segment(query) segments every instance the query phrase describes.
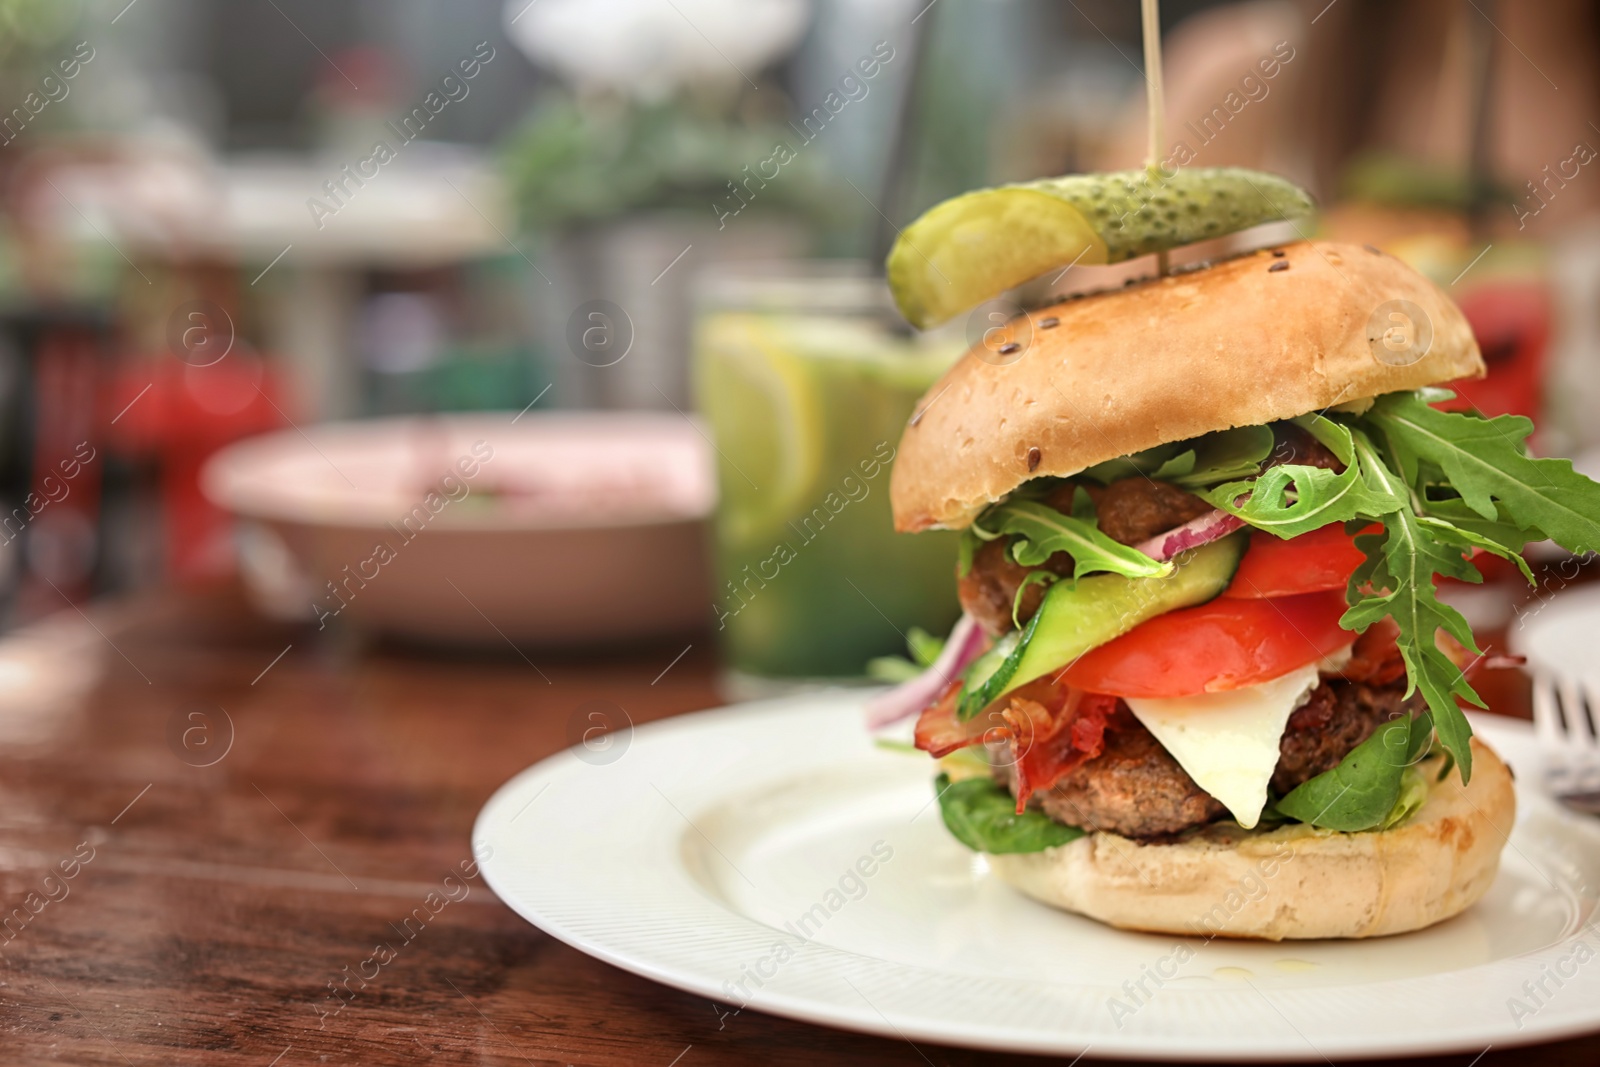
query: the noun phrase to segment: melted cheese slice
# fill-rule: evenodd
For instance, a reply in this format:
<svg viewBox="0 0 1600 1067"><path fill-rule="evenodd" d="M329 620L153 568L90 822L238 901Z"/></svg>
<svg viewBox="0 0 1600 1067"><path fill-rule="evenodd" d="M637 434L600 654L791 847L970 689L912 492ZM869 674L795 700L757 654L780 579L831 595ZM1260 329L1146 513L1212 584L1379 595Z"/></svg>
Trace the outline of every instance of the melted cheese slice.
<svg viewBox="0 0 1600 1067"><path fill-rule="evenodd" d="M1303 704L1319 683L1319 670L1335 670L1349 659L1349 649L1263 683L1234 690L1175 698L1124 698L1127 706L1200 787L1224 805L1242 827L1254 828L1267 801L1269 782L1280 758L1280 741L1291 713Z"/></svg>

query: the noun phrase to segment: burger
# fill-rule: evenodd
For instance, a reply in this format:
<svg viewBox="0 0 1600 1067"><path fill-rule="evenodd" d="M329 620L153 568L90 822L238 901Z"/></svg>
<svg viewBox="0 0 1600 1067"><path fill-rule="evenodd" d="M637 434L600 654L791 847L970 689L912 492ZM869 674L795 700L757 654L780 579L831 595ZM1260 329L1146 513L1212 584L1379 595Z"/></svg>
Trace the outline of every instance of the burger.
<svg viewBox="0 0 1600 1067"><path fill-rule="evenodd" d="M868 705L875 726L915 714L915 747L940 760L935 787L945 827L1002 879L1035 899L1126 929L1245 938L1363 938L1420 929L1468 909L1491 885L1516 812L1510 769L1473 734L1461 704L1483 705L1470 680L1487 659L1462 615L1438 596L1439 580L1480 581L1473 558L1492 553L1529 573L1520 549L1547 537L1575 553L1600 545L1600 488L1562 461L1529 455L1527 418L1439 410L1446 382L1482 376L1485 367L1467 322L1441 289L1399 260L1370 247L1300 240L1020 312L985 334L922 399L904 431L890 483L897 530L962 530L956 582L963 615L925 671ZM1062 179L971 194L936 208L904 232L889 261L890 281L909 319L924 326L1068 261L1112 262L1309 210L1304 194L1252 172L1180 172L1185 178L1139 173L1094 177L1091 196ZM1241 210L1239 175L1261 195L1258 209ZM1075 237L1048 220L1067 208Z"/></svg>

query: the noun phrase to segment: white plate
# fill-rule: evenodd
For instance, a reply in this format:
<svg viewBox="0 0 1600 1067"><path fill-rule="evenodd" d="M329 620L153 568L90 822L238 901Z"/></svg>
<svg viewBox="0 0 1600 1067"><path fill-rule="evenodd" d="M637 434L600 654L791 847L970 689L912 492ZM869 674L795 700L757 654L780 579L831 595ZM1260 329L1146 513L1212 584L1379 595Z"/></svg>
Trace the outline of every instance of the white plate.
<svg viewBox="0 0 1600 1067"><path fill-rule="evenodd" d="M858 691L824 693L679 717L555 755L510 780L486 803L473 833L487 881L508 905L554 937L616 966L738 1009L747 997L750 1009L881 1035L1001 1050L1196 1060L1302 1059L1479 1050L1600 1030L1600 936L1594 928L1600 885L1600 824L1585 824L1533 791L1524 773L1517 826L1488 897L1460 917L1420 933L1362 942L1243 943L1127 933L1036 904L988 875L984 862L947 835L932 799L930 761L873 747L862 729ZM1531 732L1521 723L1479 716L1474 727L1517 768L1537 763Z"/></svg>
<svg viewBox="0 0 1600 1067"><path fill-rule="evenodd" d="M1528 667L1538 673L1585 683L1592 688L1600 688L1600 599L1600 588L1588 585L1565 591L1568 579L1563 573L1550 576L1533 599L1518 607L1508 630L1509 643L1513 651L1528 657Z"/></svg>

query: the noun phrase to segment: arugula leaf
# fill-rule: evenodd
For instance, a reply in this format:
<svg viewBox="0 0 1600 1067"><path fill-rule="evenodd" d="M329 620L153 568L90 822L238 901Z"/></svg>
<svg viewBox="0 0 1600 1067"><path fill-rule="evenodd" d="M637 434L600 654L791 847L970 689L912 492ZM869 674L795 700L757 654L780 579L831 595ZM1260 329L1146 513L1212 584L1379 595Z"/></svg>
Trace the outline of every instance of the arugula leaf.
<svg viewBox="0 0 1600 1067"><path fill-rule="evenodd" d="M1142 475L1149 476L1182 451L1180 443L1170 443L1152 447L1143 451L1105 461L1085 469L1080 476L1104 484L1124 478Z"/></svg>
<svg viewBox="0 0 1600 1067"><path fill-rule="evenodd" d="M1524 443L1534 426L1523 416L1503 415L1490 419L1475 415L1435 410L1416 394L1399 393L1381 397L1362 420L1382 433L1408 481L1413 479L1418 460L1437 464L1466 505L1484 519L1500 519L1500 504L1519 526L1535 527L1575 554L1600 548L1600 485L1574 471L1568 459L1531 459Z"/></svg>
<svg viewBox="0 0 1600 1067"><path fill-rule="evenodd" d="M1474 654L1480 655L1467 621L1457 610L1437 600L1434 582L1435 573L1477 582L1482 577L1466 557L1461 541L1440 540L1440 527L1425 526L1407 505L1384 516L1384 535L1359 535L1354 541L1367 557L1351 576L1346 598L1351 605L1339 622L1346 629L1360 631L1387 615L1398 625L1397 644L1407 667L1407 696L1420 689L1433 716L1441 742L1460 764L1463 783L1470 779L1471 754L1468 742L1472 732L1457 702L1461 699L1480 707L1485 706L1458 668L1438 647L1436 635L1441 628ZM1363 433L1356 436L1359 466L1376 491L1399 494L1405 489Z"/></svg>
<svg viewBox="0 0 1600 1067"><path fill-rule="evenodd" d="M1460 528L1452 522L1429 516L1418 516L1417 522L1432 533L1436 540L1457 545L1465 549L1480 548L1514 563L1532 586L1538 584L1529 566L1518 550L1503 544L1492 538L1470 530ZM1469 578L1471 582L1479 578Z"/></svg>
<svg viewBox="0 0 1600 1067"><path fill-rule="evenodd" d="M1377 518L1404 505L1400 500L1374 497L1364 483L1358 467L1352 465L1340 473L1318 467L1286 464L1270 468L1257 478L1228 483L1197 494L1217 508L1244 520L1247 524L1287 540L1333 523L1362 518Z"/></svg>
<svg viewBox="0 0 1600 1067"><path fill-rule="evenodd" d="M1083 830L1057 822L1040 812L1029 810L1018 816L1013 798L988 776L972 777L953 784L947 774L940 774L936 781L942 819L952 835L969 848L982 853L999 854L1036 852L1068 843L1085 835Z"/></svg>
<svg viewBox="0 0 1600 1067"><path fill-rule="evenodd" d="M1381 725L1371 736L1351 750L1337 766L1304 782L1275 803L1277 813L1320 828L1351 832L1380 828L1393 813L1401 796L1405 774L1422 756L1433 732L1430 717L1425 713L1414 718L1406 715Z"/></svg>
<svg viewBox="0 0 1600 1067"><path fill-rule="evenodd" d="M1253 527L1286 539L1298 536L1334 522L1349 521L1359 517L1378 518L1404 506L1406 498L1365 480L1356 458L1350 428L1320 415L1294 420L1334 452L1347 468L1341 472L1301 464L1283 464L1269 468L1255 478L1229 482L1198 494L1214 506L1242 519Z"/></svg>
<svg viewBox="0 0 1600 1067"><path fill-rule="evenodd" d="M1018 585L1017 589L1014 595L1011 615L1013 626L1018 629L1022 628L1023 624L1019 617L1020 609L1026 590L1032 585L1036 584L1049 585L1058 580L1059 576L1049 571L1040 569L1029 572Z"/></svg>
<svg viewBox="0 0 1600 1067"><path fill-rule="evenodd" d="M1502 505L1495 519L1485 519L1473 510L1458 496L1439 497L1434 485L1423 484L1418 487L1425 513L1431 517L1445 520L1460 530L1487 538L1508 551L1519 552L1528 542L1546 539L1544 534L1535 527L1522 525L1513 520Z"/></svg>
<svg viewBox="0 0 1600 1067"><path fill-rule="evenodd" d="M1290 420L1331 451L1340 462L1348 465L1354 462L1354 445L1352 431L1342 423L1318 414L1308 414Z"/></svg>
<svg viewBox="0 0 1600 1067"><path fill-rule="evenodd" d="M1106 571L1132 578L1165 576L1173 570L1172 562L1160 563L1131 547L1120 544L1098 530L1092 520L1066 515L1037 501L1015 500L999 505L983 518L987 533L1016 535L1010 549L1013 560L1024 566L1039 566L1058 550L1068 552L1074 560L1074 580L1089 573Z"/></svg>
<svg viewBox="0 0 1600 1067"><path fill-rule="evenodd" d="M1151 476L1191 490L1258 474L1261 466L1271 455L1275 446L1275 437L1270 425L1241 427L1215 432L1194 440L1192 446L1164 463Z"/></svg>
<svg viewBox="0 0 1600 1067"><path fill-rule="evenodd" d="M1395 445L1393 433L1383 437L1389 456L1382 454L1357 419L1355 428L1332 418L1313 415L1294 420L1345 463L1342 473L1297 464L1271 467L1255 478L1228 483L1200 494L1218 507L1280 537L1295 537L1336 520L1352 524L1382 521L1384 534L1357 536L1356 543L1368 557L1352 578L1346 593L1350 608L1340 620L1342 627L1359 632L1387 614L1394 617L1400 631L1398 643L1409 673L1407 695L1420 688L1435 721L1443 745L1460 764L1464 782L1470 777L1470 729L1456 700L1483 705L1459 668L1438 648L1436 634L1441 628L1474 652L1478 652L1464 617L1437 599L1433 576L1440 574L1475 582L1482 577L1467 558L1472 548L1482 548L1526 566L1515 552L1525 540L1521 513L1489 503L1486 514L1474 510L1463 497L1452 500L1441 492L1461 490L1446 480L1445 467L1409 444ZM1379 411L1392 399L1385 397L1372 410ZM1430 411L1409 393L1407 400ZM1428 494L1430 479L1438 492Z"/></svg>

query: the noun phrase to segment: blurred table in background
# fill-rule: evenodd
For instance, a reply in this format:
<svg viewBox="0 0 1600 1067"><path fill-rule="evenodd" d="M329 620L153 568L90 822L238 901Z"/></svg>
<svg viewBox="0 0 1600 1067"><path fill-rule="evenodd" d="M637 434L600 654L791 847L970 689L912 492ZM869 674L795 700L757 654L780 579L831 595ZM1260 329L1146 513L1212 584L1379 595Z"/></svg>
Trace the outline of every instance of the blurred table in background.
<svg viewBox="0 0 1600 1067"><path fill-rule="evenodd" d="M315 631L274 627L251 616L235 588L218 585L70 612L0 642L0 903L12 920L0 937L6 1062L183 1065L622 1064L1020 1064L1044 1062L858 1035L727 1008L634 976L572 950L516 917L476 878L443 881L466 860L473 817L491 792L520 769L569 745L576 709L595 699L616 703L638 724L718 703L709 641L646 647L585 660L527 650L538 671L518 657L458 658L318 641ZM1492 1050L1473 1063L1574 1065L1600 1062L1600 1035L1528 1050ZM1517 671L1490 671L1478 683L1500 710L1527 716L1527 680ZM380 967L372 952L435 893L432 920ZM338 981L353 992L336 1013L328 989ZM1470 1055L1404 1062L1464 1066ZM18 927L13 916L31 898L39 910ZM83 856L69 881L46 875Z"/></svg>

